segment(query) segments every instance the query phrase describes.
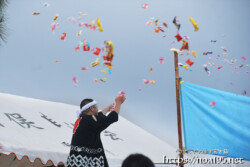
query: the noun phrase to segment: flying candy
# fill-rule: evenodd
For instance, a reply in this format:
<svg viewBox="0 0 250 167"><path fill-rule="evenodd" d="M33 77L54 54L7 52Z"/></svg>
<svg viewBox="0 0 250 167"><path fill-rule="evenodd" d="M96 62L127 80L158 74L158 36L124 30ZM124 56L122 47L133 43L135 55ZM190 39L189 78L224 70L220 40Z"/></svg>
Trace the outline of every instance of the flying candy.
<svg viewBox="0 0 250 167"><path fill-rule="evenodd" d="M60 62L60 60L55 60L55 62Z"/></svg>
<svg viewBox="0 0 250 167"><path fill-rule="evenodd" d="M213 101L208 104L212 107L213 107L217 104L215 103L217 102Z"/></svg>
<svg viewBox="0 0 250 167"><path fill-rule="evenodd" d="M85 27L88 28L90 26L86 23L84 23Z"/></svg>
<svg viewBox="0 0 250 167"><path fill-rule="evenodd" d="M196 51L192 51L193 58L194 56L196 59L197 56L197 52Z"/></svg>
<svg viewBox="0 0 250 167"><path fill-rule="evenodd" d="M155 84L155 80L150 80L149 84Z"/></svg>
<svg viewBox="0 0 250 167"><path fill-rule="evenodd" d="M40 15L40 13L38 12L33 12L32 15Z"/></svg>
<svg viewBox="0 0 250 167"><path fill-rule="evenodd" d="M199 28L197 24L191 16L189 19L193 25L195 29L196 32L197 30L198 32Z"/></svg>
<svg viewBox="0 0 250 167"><path fill-rule="evenodd" d="M183 39L179 33L174 37L176 38L178 42L182 40Z"/></svg>
<svg viewBox="0 0 250 167"><path fill-rule="evenodd" d="M159 31L159 28L156 28L154 29L155 33L159 33L160 29Z"/></svg>
<svg viewBox="0 0 250 167"><path fill-rule="evenodd" d="M98 56L101 50L100 48L95 48L95 50L93 54Z"/></svg>
<svg viewBox="0 0 250 167"><path fill-rule="evenodd" d="M243 56L242 59L245 60L247 59Z"/></svg>
<svg viewBox="0 0 250 167"><path fill-rule="evenodd" d="M83 44L83 51L89 51L90 50L90 46L88 42L84 43Z"/></svg>
<svg viewBox="0 0 250 167"><path fill-rule="evenodd" d="M105 56L103 56L104 61L103 65L108 67L111 68L112 68L112 63L111 65L114 56L113 53L113 43L111 41L107 40L108 41L104 41L105 47L106 52L107 50L107 55Z"/></svg>
<svg viewBox="0 0 250 167"><path fill-rule="evenodd" d="M150 67L150 70L147 72L152 72L153 68L154 67Z"/></svg>
<svg viewBox="0 0 250 167"><path fill-rule="evenodd" d="M92 24L85 24L86 28L88 28L92 29L93 25L94 27L95 21L94 19L91 23Z"/></svg>
<svg viewBox="0 0 250 167"><path fill-rule="evenodd" d="M76 35L76 36L80 36L82 34L82 30L81 30L77 32Z"/></svg>
<svg viewBox="0 0 250 167"><path fill-rule="evenodd" d="M75 48L75 51L78 51L80 48L78 44Z"/></svg>
<svg viewBox="0 0 250 167"><path fill-rule="evenodd" d="M183 40L182 41L183 45L182 46L180 49L180 51L185 50L189 50L189 46L187 41Z"/></svg>
<svg viewBox="0 0 250 167"><path fill-rule="evenodd" d="M140 93L142 89L141 86L139 86L138 90Z"/></svg>
<svg viewBox="0 0 250 167"><path fill-rule="evenodd" d="M122 90L117 93L120 95L125 95L126 93L126 91Z"/></svg>
<svg viewBox="0 0 250 167"><path fill-rule="evenodd" d="M234 59L229 60L232 62L230 63L236 63L237 61L237 59L233 60Z"/></svg>
<svg viewBox="0 0 250 167"><path fill-rule="evenodd" d="M108 69L108 73L111 74L111 69Z"/></svg>
<svg viewBox="0 0 250 167"><path fill-rule="evenodd" d="M149 26L152 24L152 21L150 20L146 22L146 25Z"/></svg>
<svg viewBox="0 0 250 167"><path fill-rule="evenodd" d="M182 63L178 63L178 66L183 67L184 65Z"/></svg>
<svg viewBox="0 0 250 167"><path fill-rule="evenodd" d="M57 15L53 18L53 21L56 21L59 16L59 14L55 14Z"/></svg>
<svg viewBox="0 0 250 167"><path fill-rule="evenodd" d="M190 60L192 59L189 59L185 62L190 66L191 66L195 63L194 62Z"/></svg>
<svg viewBox="0 0 250 167"><path fill-rule="evenodd" d="M147 9L148 8L148 4L142 4L142 7L143 9Z"/></svg>
<svg viewBox="0 0 250 167"><path fill-rule="evenodd" d="M82 67L81 70L85 71L89 68L86 67Z"/></svg>
<svg viewBox="0 0 250 167"><path fill-rule="evenodd" d="M183 69L184 67L188 72L188 65L186 64L187 65L183 65Z"/></svg>
<svg viewBox="0 0 250 167"><path fill-rule="evenodd" d="M224 66L220 66L217 68L218 70L222 68Z"/></svg>
<svg viewBox="0 0 250 167"><path fill-rule="evenodd" d="M166 32L160 27L157 28L162 32Z"/></svg>
<svg viewBox="0 0 250 167"><path fill-rule="evenodd" d="M149 84L151 82L149 80L145 79L143 81L144 84Z"/></svg>
<svg viewBox="0 0 250 167"><path fill-rule="evenodd" d="M223 51L227 52L227 51L222 45L221 49L222 47Z"/></svg>
<svg viewBox="0 0 250 167"><path fill-rule="evenodd" d="M162 35L162 37L166 37L166 35Z"/></svg>
<svg viewBox="0 0 250 167"><path fill-rule="evenodd" d="M155 19L154 23L155 21L155 26L158 26L159 22L159 19Z"/></svg>
<svg viewBox="0 0 250 167"><path fill-rule="evenodd" d="M96 26L94 24L92 27L89 28L92 29L95 31L96 30ZM100 32L103 32L103 29L101 30L98 28Z"/></svg>
<svg viewBox="0 0 250 167"><path fill-rule="evenodd" d="M99 61L97 60L91 63L92 68L93 67L97 66L98 64L99 66Z"/></svg>
<svg viewBox="0 0 250 167"><path fill-rule="evenodd" d="M96 82L97 84L98 80L97 78L96 78L94 78L94 82Z"/></svg>
<svg viewBox="0 0 250 167"><path fill-rule="evenodd" d="M211 40L211 42L215 42L214 43L218 40Z"/></svg>
<svg viewBox="0 0 250 167"><path fill-rule="evenodd" d="M103 32L103 28L99 18L97 18L96 23L100 32Z"/></svg>
<svg viewBox="0 0 250 167"><path fill-rule="evenodd" d="M61 40L64 40L66 36L66 33L64 31L61 36Z"/></svg>
<svg viewBox="0 0 250 167"><path fill-rule="evenodd" d="M173 22L173 23L177 28L179 30L181 25L177 17L178 16L175 16Z"/></svg>
<svg viewBox="0 0 250 167"><path fill-rule="evenodd" d="M59 24L57 23L53 23L51 26L51 30L54 31L55 29Z"/></svg>
<svg viewBox="0 0 250 167"><path fill-rule="evenodd" d="M162 57L159 58L159 63L162 64L164 63L164 58Z"/></svg>
<svg viewBox="0 0 250 167"><path fill-rule="evenodd" d="M204 64L203 66L205 70L209 77L210 73L210 72L208 68L207 69L207 64Z"/></svg>
<svg viewBox="0 0 250 167"><path fill-rule="evenodd" d="M100 79L100 81L105 82L106 82L107 78L104 78Z"/></svg>
<svg viewBox="0 0 250 167"><path fill-rule="evenodd" d="M163 24L167 29L168 27L168 26L164 21Z"/></svg>
<svg viewBox="0 0 250 167"><path fill-rule="evenodd" d="M98 60L100 59L99 56L96 56L96 60L100 61Z"/></svg>
<svg viewBox="0 0 250 167"><path fill-rule="evenodd" d="M102 73L108 73L104 70L101 70Z"/></svg>
<svg viewBox="0 0 250 167"><path fill-rule="evenodd" d="M77 86L78 81L76 77L73 77L72 79L74 83L74 86Z"/></svg>

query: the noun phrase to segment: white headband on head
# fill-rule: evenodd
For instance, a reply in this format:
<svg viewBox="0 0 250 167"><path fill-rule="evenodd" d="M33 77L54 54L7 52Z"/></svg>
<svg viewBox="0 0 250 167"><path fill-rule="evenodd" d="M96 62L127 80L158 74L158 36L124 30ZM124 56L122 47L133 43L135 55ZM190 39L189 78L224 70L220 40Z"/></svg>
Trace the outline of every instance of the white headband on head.
<svg viewBox="0 0 250 167"><path fill-rule="evenodd" d="M77 118L79 118L82 112L86 110L92 106L93 106L98 103L95 101L93 101L85 105L81 108L81 110L76 111Z"/></svg>

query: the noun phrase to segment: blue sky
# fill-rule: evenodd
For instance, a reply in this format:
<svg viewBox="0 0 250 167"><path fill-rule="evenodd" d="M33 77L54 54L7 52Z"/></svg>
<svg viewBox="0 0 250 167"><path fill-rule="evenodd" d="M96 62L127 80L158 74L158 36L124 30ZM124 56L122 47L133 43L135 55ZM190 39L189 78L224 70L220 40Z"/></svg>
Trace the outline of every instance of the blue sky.
<svg viewBox="0 0 250 167"><path fill-rule="evenodd" d="M194 50L198 53L196 58L185 54L179 56L179 62L185 63L188 58L195 62L190 71L180 68L180 75L184 81L233 93L240 94L246 90L249 97L250 87L250 74L244 73L250 70L247 66L250 62L250 34L249 30L250 10L250 1L244 0L163 0L151 1L131 0L123 1L107 0L103 1L67 0L24 0L20 1L10 1L6 11L7 42L0 47L0 92L47 100L79 105L82 99L90 97L98 101L100 108L112 103L120 90L125 90L127 99L122 108L121 115L173 145L177 147L177 133L174 66L174 58L170 48L181 48L181 43L170 44L174 39L177 30L172 21L176 15L182 24L179 32L182 36L188 36L190 51ZM104 51L100 56L101 65L93 68L89 64L96 59L92 52L83 52L82 48L75 53L74 47L86 37L92 48L103 46L105 40L111 40L114 45L114 56L112 74L104 74L100 71L108 69L102 66ZM95 31L79 26L66 19L70 17L78 18L79 12L86 13L87 17L82 16L81 21L89 24L99 16L103 26L104 32ZM153 23L155 18L159 19L159 24L166 32L154 33L155 25L147 26L146 22L150 19ZM216 66L208 67L211 73L208 77L202 65L208 63L210 56ZM53 33L50 29L53 18L56 14L60 14L56 22L60 24ZM200 29L196 33L188 17L193 17ZM143 85L143 79L155 80L155 85ZM224 59L237 59L233 66L226 63L224 65ZM106 77L108 81L95 83L93 79ZM72 79L75 75L78 80L78 87L74 86ZM165 58L164 64L157 63L160 56ZM65 40L59 40L63 32L67 33ZM149 4L148 9L141 9L143 3ZM223 55L222 45L226 48L228 55ZM82 29L82 35L76 38L76 33ZM213 52L213 55L203 55L203 52ZM45 2L51 4L49 8L43 6ZM82 66L88 67L87 71L80 70ZM168 28L163 27L162 22L168 23ZM40 12L39 16L32 15L33 12ZM142 92L138 91L139 86L143 87ZM153 71L149 73L149 68L153 66ZM216 68L223 65L220 71ZM212 44L211 40L218 40ZM233 73L235 67L239 68ZM57 59L62 61L55 63ZM246 57L244 61L241 56ZM241 69L239 65L244 65ZM215 58L220 55L219 59ZM162 37L165 33L166 37Z"/></svg>

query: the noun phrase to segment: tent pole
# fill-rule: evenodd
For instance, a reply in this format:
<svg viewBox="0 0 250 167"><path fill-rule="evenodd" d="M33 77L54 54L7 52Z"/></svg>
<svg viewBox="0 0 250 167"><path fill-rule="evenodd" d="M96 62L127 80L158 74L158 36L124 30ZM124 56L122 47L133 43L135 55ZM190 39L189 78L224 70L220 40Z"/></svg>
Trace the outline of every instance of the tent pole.
<svg viewBox="0 0 250 167"><path fill-rule="evenodd" d="M175 68L175 74L176 90L176 97L177 111L177 115L178 131L178 136L179 144L180 156L179 158L183 159L183 153L182 136L182 131L181 120L180 103L180 92L179 87L180 83L179 80L179 76L178 59L178 54L175 50L174 54ZM181 166L179 167L183 167L185 165L182 163L178 165Z"/></svg>

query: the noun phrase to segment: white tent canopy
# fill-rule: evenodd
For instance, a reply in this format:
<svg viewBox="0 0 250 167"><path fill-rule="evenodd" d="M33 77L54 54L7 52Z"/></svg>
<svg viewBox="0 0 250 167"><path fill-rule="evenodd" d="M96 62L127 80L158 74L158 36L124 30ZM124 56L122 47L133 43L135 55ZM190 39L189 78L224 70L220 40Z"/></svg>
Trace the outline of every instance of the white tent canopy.
<svg viewBox="0 0 250 167"><path fill-rule="evenodd" d="M76 116L75 111L79 109L79 106L70 105L66 104L35 99L0 93L0 153L9 154L14 152L18 159L22 159L26 155L30 161L35 163L39 158L43 164L52 164L52 162L56 165L60 162L65 164L69 151L69 146L71 142L72 132ZM170 158L177 158L176 149L139 127L120 116L119 121L113 124L102 132L101 136L110 167L116 167L121 166L122 162L129 154L136 153L141 153L147 156L155 163L163 163L163 156ZM231 166L236 166L245 167L250 166L250 162L244 162L244 165L234 164L229 164L209 165L209 167L220 166L218 167ZM190 155L184 154L185 157L193 158L195 156L208 158L215 156L207 155ZM200 164L187 164L184 166L205 166Z"/></svg>
<svg viewBox="0 0 250 167"><path fill-rule="evenodd" d="M74 123L76 119L75 111L79 109L79 106L70 105L59 103L35 99L0 93L0 133L1 131L0 143L1 147L0 152L7 154L14 152L20 160L26 154L32 162L39 157L45 165L48 160L52 160L54 164L58 164L61 160L65 164L69 151L69 147L71 140ZM163 163L163 155L175 158L176 156L176 149L169 145L137 126L120 116L118 121L103 131L101 136L105 150L110 166L120 166L122 161L131 153L142 153L151 158L153 162Z"/></svg>

